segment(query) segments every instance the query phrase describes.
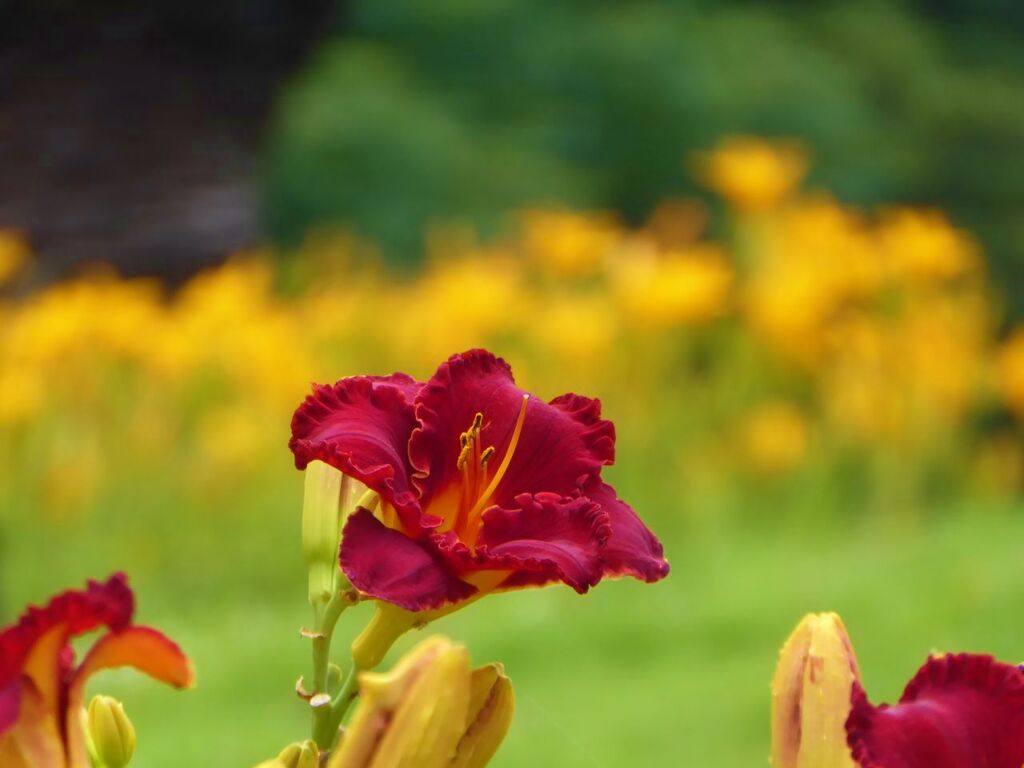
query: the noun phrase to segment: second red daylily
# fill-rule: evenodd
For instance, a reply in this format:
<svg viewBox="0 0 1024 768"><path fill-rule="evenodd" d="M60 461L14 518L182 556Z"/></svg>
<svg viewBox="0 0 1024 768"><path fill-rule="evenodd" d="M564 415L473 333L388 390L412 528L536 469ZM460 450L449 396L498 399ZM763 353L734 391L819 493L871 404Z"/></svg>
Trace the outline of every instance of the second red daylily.
<svg viewBox="0 0 1024 768"><path fill-rule="evenodd" d="M380 499L351 515L344 526L339 563L352 584L364 593L414 612L460 602L484 592L562 581L582 593L605 577L627 575L652 582L669 572L660 542L599 475L614 458L614 426L601 418L599 401L569 393L546 403L516 387L508 364L482 349L450 357L426 384L402 374L383 377L354 377L316 387L294 414L290 446L300 470L316 459L363 483Z"/></svg>
<svg viewBox="0 0 1024 768"><path fill-rule="evenodd" d="M1019 666L999 662L990 656L973 654L949 654L931 657L908 683L898 704L873 706L858 682L853 685L852 706L846 728L853 757L862 768L1020 768L1024 763L1024 672Z"/></svg>
<svg viewBox="0 0 1024 768"><path fill-rule="evenodd" d="M156 629L132 624L134 597L123 574L115 574L106 583L89 582L85 590L67 591L53 598L44 608L30 607L14 625L0 631L0 764L5 768L90 768L81 714L86 681L97 671L127 665L177 687L189 687L194 680L190 662L179 647ZM102 628L107 629L77 666L70 641L75 637Z"/></svg>

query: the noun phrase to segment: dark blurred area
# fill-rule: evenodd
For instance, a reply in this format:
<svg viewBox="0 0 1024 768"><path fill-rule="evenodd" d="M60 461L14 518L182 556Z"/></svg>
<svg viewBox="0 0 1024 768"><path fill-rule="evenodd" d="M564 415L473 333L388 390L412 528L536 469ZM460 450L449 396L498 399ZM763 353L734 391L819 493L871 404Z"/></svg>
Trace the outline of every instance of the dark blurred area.
<svg viewBox="0 0 1024 768"><path fill-rule="evenodd" d="M21 1L0 6L0 164L0 224L25 229L51 274L86 258L110 260L128 273L155 272L177 277L265 236L294 246L315 226L347 226L380 243L393 261L415 263L426 225L457 217L492 232L512 208L553 203L613 209L636 221L667 196L699 194L684 166L687 155L733 133L801 138L815 154L813 183L857 205L896 202L939 206L983 240L1001 283L1010 291L1024 276L1024 9L1015 2L714 2L482 0L307 2L87 4ZM1009 297L1019 316L1024 292Z"/></svg>
<svg viewBox="0 0 1024 768"><path fill-rule="evenodd" d="M235 250L259 242L257 165L267 117L280 85L333 15L333 4L324 0L231 2L43 2L16 0L0 3L0 226L22 230L40 257L41 279L52 279L78 263L107 262L127 274L155 273L177 280Z"/></svg>

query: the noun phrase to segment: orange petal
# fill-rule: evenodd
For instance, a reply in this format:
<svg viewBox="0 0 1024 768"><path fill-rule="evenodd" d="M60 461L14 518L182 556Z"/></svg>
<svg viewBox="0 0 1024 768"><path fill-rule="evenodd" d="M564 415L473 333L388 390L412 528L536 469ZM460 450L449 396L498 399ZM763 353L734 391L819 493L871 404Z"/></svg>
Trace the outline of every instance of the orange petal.
<svg viewBox="0 0 1024 768"><path fill-rule="evenodd" d="M190 661L178 645L156 629L144 626L133 626L118 632L112 632L99 639L85 658L77 671L72 685L81 685L85 679L99 670L126 666L130 666L158 680L180 688L191 687L194 683L194 671Z"/></svg>
<svg viewBox="0 0 1024 768"><path fill-rule="evenodd" d="M12 728L0 735L0 766L7 768L65 768L65 757L64 750L52 709L48 707L42 694L29 678L23 677L17 685L21 687L18 705L18 719Z"/></svg>
<svg viewBox="0 0 1024 768"><path fill-rule="evenodd" d="M61 623L48 630L36 640L24 661L22 673L32 681L43 706L51 713L56 713L59 701L61 677L64 666L61 662L61 656L66 646L69 633L67 623Z"/></svg>
<svg viewBox="0 0 1024 768"><path fill-rule="evenodd" d="M155 629L143 626L132 626L118 632L112 632L99 639L80 665L70 685L67 704L67 742L71 768L89 768L89 761L85 745L82 724L78 712L83 703L85 684L90 676L99 670L128 666L132 667L158 680L179 688L191 687L194 683L194 671L190 661L177 644Z"/></svg>

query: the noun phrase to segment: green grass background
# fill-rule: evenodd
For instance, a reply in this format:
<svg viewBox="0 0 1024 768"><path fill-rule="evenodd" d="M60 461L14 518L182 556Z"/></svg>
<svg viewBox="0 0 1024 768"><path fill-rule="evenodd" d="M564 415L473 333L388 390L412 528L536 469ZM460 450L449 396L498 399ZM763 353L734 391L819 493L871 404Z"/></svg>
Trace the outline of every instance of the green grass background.
<svg viewBox="0 0 1024 768"><path fill-rule="evenodd" d="M859 656L866 685L875 700L892 700L927 654L935 650L983 650L1014 662L1024 657L1019 609L1024 603L1024 563L1020 551L1024 524L1018 510L1005 505L950 503L916 514L839 511L809 492L695 498L643 450L632 450L607 474L662 535L673 569L667 581L651 586L629 581L602 584L584 598L562 587L493 596L431 627L469 645L475 662L503 661L513 679L519 703L511 732L494 765L582 767L657 764L729 767L766 765L769 748L769 684L779 646L804 611L836 610L843 614ZM12 493L7 499L0 567L3 621L12 619L25 603L120 568L129 572L139 598L138 620L161 627L188 649L199 670L197 689L178 693L127 671L106 672L91 687L123 699L139 733L138 767L249 766L308 733L307 714L291 689L308 664L308 648L297 632L308 616L299 539L301 480L283 449L280 462L248 487L214 502L197 502L161 485L159 473L118 483L89 518L61 521L39 519L28 500ZM369 618L368 605L345 614L335 656L345 659L345 641ZM399 653L418 639L411 635L395 649Z"/></svg>

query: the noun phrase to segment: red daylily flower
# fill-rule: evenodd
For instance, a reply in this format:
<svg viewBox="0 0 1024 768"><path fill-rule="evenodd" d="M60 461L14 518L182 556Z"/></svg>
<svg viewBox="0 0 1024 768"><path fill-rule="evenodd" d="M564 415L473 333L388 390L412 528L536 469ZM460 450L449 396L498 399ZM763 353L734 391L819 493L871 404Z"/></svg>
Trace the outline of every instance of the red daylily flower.
<svg viewBox="0 0 1024 768"><path fill-rule="evenodd" d="M1024 672L1017 666L1001 663L986 655L959 654L931 657L908 684L898 704L873 707L859 684L853 684L852 709L846 723L848 742L854 758L862 768L1020 768L1024 763Z"/></svg>
<svg viewBox="0 0 1024 768"><path fill-rule="evenodd" d="M569 393L546 403L516 387L508 364L482 349L451 356L424 385L401 373L386 377L351 377L330 386L318 384L293 415L291 447L298 469L317 459L364 483L381 497L376 510L359 509L348 518L343 533L339 563L348 578L363 593L412 611L430 610L485 592L561 581L582 593L605 577L628 575L651 582L669 573L660 542L600 476L601 468L614 461L614 426L600 417L600 402Z"/></svg>
<svg viewBox="0 0 1024 768"><path fill-rule="evenodd" d="M131 624L135 601L124 574L116 574L104 583L90 581L85 590L67 591L53 598L44 608L30 607L15 624L0 631L0 764L6 768L89 768L90 764L80 713L87 679L101 669L129 666L177 687L188 687L194 682L191 664L177 645L155 629ZM100 628L107 630L94 644L81 662L76 665L70 639Z"/></svg>

